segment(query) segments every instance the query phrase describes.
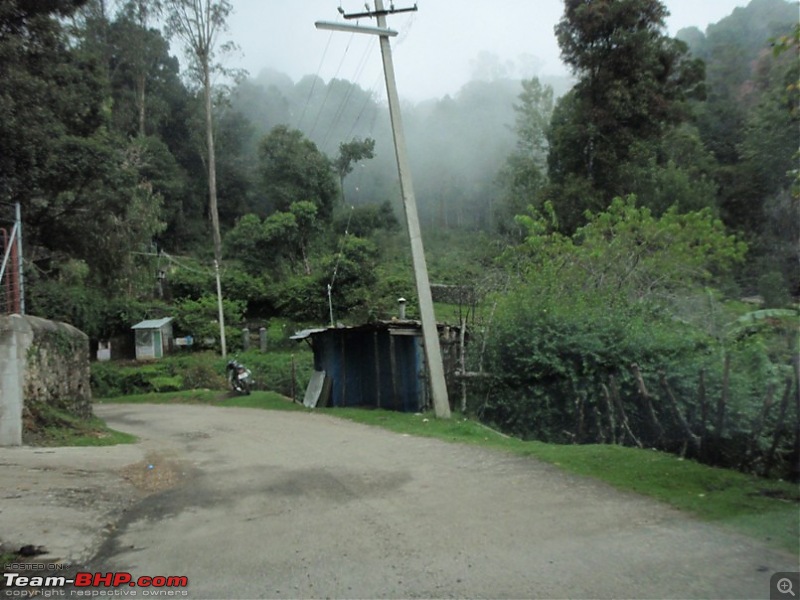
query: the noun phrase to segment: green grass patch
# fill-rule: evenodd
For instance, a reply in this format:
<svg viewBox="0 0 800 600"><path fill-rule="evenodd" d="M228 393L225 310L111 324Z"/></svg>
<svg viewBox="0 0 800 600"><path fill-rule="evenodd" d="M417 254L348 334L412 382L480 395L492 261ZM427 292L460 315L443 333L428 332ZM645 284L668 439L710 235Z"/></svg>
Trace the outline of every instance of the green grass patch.
<svg viewBox="0 0 800 600"><path fill-rule="evenodd" d="M731 470L712 467L657 451L606 445L564 446L537 444L530 454L572 472L601 479L617 488L647 495L694 514L703 519L724 524L765 542L774 543L796 554L800 554L800 487L783 481L767 480Z"/></svg>
<svg viewBox="0 0 800 600"><path fill-rule="evenodd" d="M46 405L36 411L34 424L28 426L24 434L25 442L37 446L107 446L120 444L133 443L138 439L134 436L111 429L98 417L81 418L67 412Z"/></svg>
<svg viewBox="0 0 800 600"><path fill-rule="evenodd" d="M255 391L245 396L235 394L231 392L224 392L213 390L189 390L185 391L139 394L95 400L99 404L202 404L218 406L230 406L276 410L309 410L304 407L277 393L266 391Z"/></svg>
<svg viewBox="0 0 800 600"><path fill-rule="evenodd" d="M326 409L325 413L370 425L380 426L395 432L436 438L451 442L472 444L540 459L573 473L598 479L621 490L634 492L654 498L705 520L716 522L775 546L800 554L800 486L781 481L767 480L730 470L711 467L664 452L609 445L556 445L507 437L472 421L456 415L450 420L438 420L429 415L416 415L377 410L341 409Z"/></svg>

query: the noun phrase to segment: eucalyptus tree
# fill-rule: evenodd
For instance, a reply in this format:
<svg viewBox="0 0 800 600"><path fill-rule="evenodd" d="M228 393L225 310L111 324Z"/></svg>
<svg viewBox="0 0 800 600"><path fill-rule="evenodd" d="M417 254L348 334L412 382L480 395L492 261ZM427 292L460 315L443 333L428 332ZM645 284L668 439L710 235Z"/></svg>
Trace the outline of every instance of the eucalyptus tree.
<svg viewBox="0 0 800 600"><path fill-rule="evenodd" d="M496 227L501 233L520 232L519 228L514 226L513 216L524 212L527 206L541 207L540 191L546 182L547 134L554 107L553 88L542 84L536 77L522 81L522 91L513 107L516 114L514 129L517 135L517 144L498 174L498 181L504 191L498 206L494 212Z"/></svg>
<svg viewBox="0 0 800 600"><path fill-rule="evenodd" d="M118 47L119 53L132 73L135 93L134 95L137 119L137 132L140 137L146 135L147 97L148 82L155 69L163 60L166 48L166 41L151 28L154 22L160 18L163 6L161 0L129 0L123 5L122 18L116 21L117 36L122 43Z"/></svg>
<svg viewBox="0 0 800 600"><path fill-rule="evenodd" d="M216 174L216 162L214 140L212 89L212 76L217 73L224 73L225 69L217 59L217 54L231 51L235 46L230 42L220 44L220 37L227 29L227 19L232 11L232 4L227 0L165 0L167 30L169 34L178 38L183 45L189 62L189 77L201 87L204 102L206 145L206 162L208 177L209 211L212 224L214 255L218 262L221 258L221 240L218 209Z"/></svg>

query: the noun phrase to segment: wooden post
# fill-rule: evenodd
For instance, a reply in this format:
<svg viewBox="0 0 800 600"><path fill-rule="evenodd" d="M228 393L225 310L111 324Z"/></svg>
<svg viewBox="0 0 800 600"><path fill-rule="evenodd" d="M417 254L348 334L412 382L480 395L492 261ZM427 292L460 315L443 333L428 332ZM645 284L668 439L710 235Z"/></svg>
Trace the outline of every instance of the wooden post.
<svg viewBox="0 0 800 600"><path fill-rule="evenodd" d="M765 465L764 476L768 477L773 466L775 454L781 438L785 430L784 423L793 385L792 379L787 377L785 381L785 388L779 409L779 413L773 437L772 443L766 458Z"/></svg>
<svg viewBox="0 0 800 600"><path fill-rule="evenodd" d="M646 387L640 370L638 364L634 363L631 366L641 398L644 404L654 430L655 438L655 442L663 442L664 438L664 431L655 413L649 392Z"/></svg>
<svg viewBox="0 0 800 600"><path fill-rule="evenodd" d="M625 410L620 397L619 390L614 377L610 375L609 380L609 386L611 393L613 399L621 416L623 429L629 435L631 439L640 449L644 446L631 430Z"/></svg>
<svg viewBox="0 0 800 600"><path fill-rule="evenodd" d="M295 402L296 400L296 369L295 356L293 353L291 356L291 393L292 401Z"/></svg>
<svg viewBox="0 0 800 600"><path fill-rule="evenodd" d="M708 411L708 404L706 395L705 374L705 369L701 369L699 373L698 394L698 401L700 405L701 412L700 421L700 435L704 437L707 433Z"/></svg>
<svg viewBox="0 0 800 600"><path fill-rule="evenodd" d="M665 371L660 371L660 383L666 394L670 405L671 410L676 421L680 425L688 439L690 440L697 451L699 452L701 443L701 438L694 433L680 411L675 397L667 381ZM682 457L686 449L684 444L684 450L681 454Z"/></svg>
<svg viewBox="0 0 800 600"><path fill-rule="evenodd" d="M606 405L608 416L610 438L612 444L617 444L616 423L612 401L609 389L605 384L602 384L603 395Z"/></svg>
<svg viewBox="0 0 800 600"><path fill-rule="evenodd" d="M340 334L341 346L341 379L342 383L341 387L342 393L342 406L347 408L347 397L346 395L347 387L346 383L347 379L347 368L346 359L345 342L345 338L344 334Z"/></svg>
<svg viewBox="0 0 800 600"><path fill-rule="evenodd" d="M724 359L722 387L720 397L718 401L716 418L715 423L715 437L721 439L723 432L725 420L725 412L729 397L729 388L731 361L730 354L726 352Z"/></svg>
<svg viewBox="0 0 800 600"><path fill-rule="evenodd" d="M464 374L466 371L465 344L465 339L466 319L462 317L460 320L459 345L459 356L461 373ZM460 383L461 391L461 413L465 415L467 408L467 401L466 380L462 378Z"/></svg>
<svg viewBox="0 0 800 600"><path fill-rule="evenodd" d="M761 411L753 424L751 436L746 449L739 466L739 470L744 470L748 464L752 463L754 451L758 446L758 438L759 438L770 409L772 405L776 386L774 383L770 383L767 388Z"/></svg>
<svg viewBox="0 0 800 600"><path fill-rule="evenodd" d="M392 404L393 408L396 408L398 404L397 373L397 371L395 341L394 336L390 334L389 336L390 346L391 378L392 378L392 393L393 391Z"/></svg>
<svg viewBox="0 0 800 600"><path fill-rule="evenodd" d="M573 439L573 443L581 443L583 435L584 421L584 413L586 397L584 393L578 393L575 400L576 410L576 430Z"/></svg>
<svg viewBox="0 0 800 600"><path fill-rule="evenodd" d="M381 408L381 391L380 368L380 362L379 343L378 332L374 330L373 335L374 362L375 370L376 392L376 404L377 408Z"/></svg>

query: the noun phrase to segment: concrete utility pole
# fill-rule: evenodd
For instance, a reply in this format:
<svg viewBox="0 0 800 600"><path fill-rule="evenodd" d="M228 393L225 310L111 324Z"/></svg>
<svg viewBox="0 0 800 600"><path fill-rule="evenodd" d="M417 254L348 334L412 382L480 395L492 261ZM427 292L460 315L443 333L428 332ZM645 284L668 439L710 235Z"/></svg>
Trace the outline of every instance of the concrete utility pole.
<svg viewBox="0 0 800 600"><path fill-rule="evenodd" d="M384 9L383 0L375 0L375 10L356 14L343 14L345 19L376 17L378 27L364 27L338 23L316 22L316 28L375 34L379 36L400 184L410 240L415 278L420 308L424 345L430 382L431 393L436 417L449 419L451 415L441 352L417 210L400 111L399 95L397 91L389 37L398 34L386 27L386 15L417 10L416 5L412 8L396 9L392 5L389 11Z"/></svg>

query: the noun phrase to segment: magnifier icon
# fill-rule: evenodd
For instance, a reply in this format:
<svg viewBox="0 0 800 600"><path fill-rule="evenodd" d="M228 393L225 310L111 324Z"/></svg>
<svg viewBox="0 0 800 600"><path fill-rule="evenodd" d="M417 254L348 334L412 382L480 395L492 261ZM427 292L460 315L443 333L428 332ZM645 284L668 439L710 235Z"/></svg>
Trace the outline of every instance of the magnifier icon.
<svg viewBox="0 0 800 600"><path fill-rule="evenodd" d="M792 589L793 585L791 580L787 578L782 578L777 581L776 586L777 590L782 594L789 594L793 597L797 597L796 596Z"/></svg>

